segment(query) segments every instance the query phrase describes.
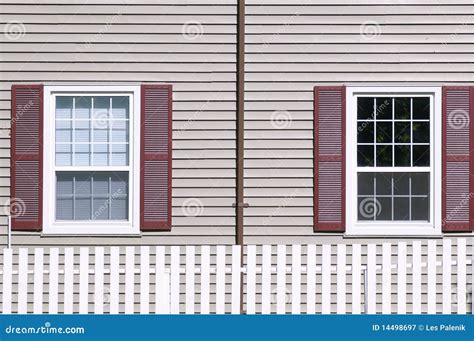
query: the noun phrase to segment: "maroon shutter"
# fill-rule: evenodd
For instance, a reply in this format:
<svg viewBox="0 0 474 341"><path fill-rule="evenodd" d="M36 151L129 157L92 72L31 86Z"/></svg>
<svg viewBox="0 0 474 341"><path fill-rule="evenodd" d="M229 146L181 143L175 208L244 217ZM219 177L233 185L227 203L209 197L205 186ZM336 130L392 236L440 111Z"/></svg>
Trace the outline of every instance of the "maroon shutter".
<svg viewBox="0 0 474 341"><path fill-rule="evenodd" d="M43 121L43 85L12 85L11 145L11 196L10 207L12 218L12 230L38 231L42 229L42 195Z"/></svg>
<svg viewBox="0 0 474 341"><path fill-rule="evenodd" d="M473 231L474 221L474 201L471 197L474 192L474 149L474 87L467 87L445 86L443 90L443 116L442 185L442 228L444 232L468 232Z"/></svg>
<svg viewBox="0 0 474 341"><path fill-rule="evenodd" d="M141 230L148 231L169 231L171 227L171 192L172 188L171 181L172 141L171 129L172 119L172 86L160 84L142 84L141 89L141 186L140 217Z"/></svg>
<svg viewBox="0 0 474 341"><path fill-rule="evenodd" d="M345 232L345 86L317 86L314 90L314 167L315 174L314 193L314 232Z"/></svg>

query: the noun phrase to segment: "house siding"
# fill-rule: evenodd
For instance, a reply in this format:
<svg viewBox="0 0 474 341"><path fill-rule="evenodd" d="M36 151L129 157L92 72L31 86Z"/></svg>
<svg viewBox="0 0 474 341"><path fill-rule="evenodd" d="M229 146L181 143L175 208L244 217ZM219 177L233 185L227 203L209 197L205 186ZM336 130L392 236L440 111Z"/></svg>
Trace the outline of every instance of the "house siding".
<svg viewBox="0 0 474 341"><path fill-rule="evenodd" d="M3 32L8 32L7 23L20 22L24 25L25 33L21 38L12 40L3 34L0 43L1 58L0 107L0 198L3 210L0 219L0 243L6 245L7 221L5 214L10 193L10 97L11 84L18 83L69 84L139 84L144 82L173 84L173 128L172 230L168 232L143 232L142 237L42 237L39 233L14 232L12 238L13 246L152 244L232 244L234 240L235 211L232 207L235 194L235 103L236 0L188 1L183 0L162 2L148 1L106 3L102 1L49 1L44 4L34 1L21 0L0 5ZM201 214L195 216L191 207L198 204ZM186 202L190 204L187 216Z"/></svg>
<svg viewBox="0 0 474 341"><path fill-rule="evenodd" d="M45 5L33 0L17 0L1 6L2 29L11 21L23 22L25 33L20 39L1 38L0 131L0 200L5 205L10 194L10 88L12 83L103 83L126 84L146 82L168 83L173 85L173 224L171 232L145 232L139 237L42 236L38 233L13 232L13 245L88 245L233 244L235 240L235 203L236 51L237 0L176 0L159 3L149 0L131 2L118 0L112 5L99 0L51 0ZM307 243L325 241L332 243L352 243L355 239L343 239L342 234L313 233L313 86L349 83L425 82L431 84L470 84L474 82L472 59L474 51L472 30L474 10L468 1L434 3L424 0L408 4L393 0L368 0L361 4L350 0L320 1L246 0L245 198L251 207L245 209L245 243ZM182 205L194 200L203 207L199 216L186 215ZM190 39L183 34L187 23L198 24L197 36ZM0 215L0 242L6 243L6 215ZM364 37L361 32L372 32L375 27L375 35Z"/></svg>
<svg viewBox="0 0 474 341"><path fill-rule="evenodd" d="M246 0L246 40L245 155L245 195L250 207L245 210L246 243L287 242L303 243L325 239L331 242L344 242L339 237L313 233L313 89L315 85L336 85L356 83L375 84L392 82L398 84L465 84L474 82L474 69L472 65L474 35L472 31L474 8L465 2L425 1L404 2L383 0L358 2L345 0L330 1Z"/></svg>

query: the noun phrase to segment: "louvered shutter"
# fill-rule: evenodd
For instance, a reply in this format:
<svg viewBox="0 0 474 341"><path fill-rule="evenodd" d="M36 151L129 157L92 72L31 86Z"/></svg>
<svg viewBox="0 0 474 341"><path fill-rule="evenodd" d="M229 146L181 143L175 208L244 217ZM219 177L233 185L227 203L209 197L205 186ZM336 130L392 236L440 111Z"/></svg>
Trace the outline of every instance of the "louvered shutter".
<svg viewBox="0 0 474 341"><path fill-rule="evenodd" d="M314 232L345 232L345 86L328 87L324 86L319 86L314 88L314 169L315 173L314 192Z"/></svg>
<svg viewBox="0 0 474 341"><path fill-rule="evenodd" d="M172 138L171 134L172 114L172 89L171 85L153 84L142 84L141 89L141 199L140 205L141 209L140 216L141 230L150 231L166 231L171 229L171 182Z"/></svg>
<svg viewBox="0 0 474 341"><path fill-rule="evenodd" d="M43 85L13 85L11 94L12 104L11 129L11 191L10 208L12 219L12 230L38 231L42 229L42 174L43 142Z"/></svg>
<svg viewBox="0 0 474 341"><path fill-rule="evenodd" d="M442 197L442 228L444 232L469 232L473 230L474 204L472 196L474 192L474 141L474 87L465 87L445 86L443 90L443 144Z"/></svg>

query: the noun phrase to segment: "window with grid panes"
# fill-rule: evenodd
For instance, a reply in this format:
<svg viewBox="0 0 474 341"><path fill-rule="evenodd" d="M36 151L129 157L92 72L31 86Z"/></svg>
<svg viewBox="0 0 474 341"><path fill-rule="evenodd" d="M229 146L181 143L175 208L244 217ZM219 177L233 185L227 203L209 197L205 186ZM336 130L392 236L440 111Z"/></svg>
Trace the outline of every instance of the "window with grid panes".
<svg viewBox="0 0 474 341"><path fill-rule="evenodd" d="M56 188L56 211L55 216L57 221L128 220L129 212L129 190L130 164L129 160L130 146L129 136L130 104L130 96L90 95L57 95L55 99L55 166Z"/></svg>
<svg viewBox="0 0 474 341"><path fill-rule="evenodd" d="M430 143L432 109L431 98L427 96L394 96L389 97L383 96L357 96L357 177L358 221L421 221L428 222L430 218L430 179L432 175L431 147Z"/></svg>

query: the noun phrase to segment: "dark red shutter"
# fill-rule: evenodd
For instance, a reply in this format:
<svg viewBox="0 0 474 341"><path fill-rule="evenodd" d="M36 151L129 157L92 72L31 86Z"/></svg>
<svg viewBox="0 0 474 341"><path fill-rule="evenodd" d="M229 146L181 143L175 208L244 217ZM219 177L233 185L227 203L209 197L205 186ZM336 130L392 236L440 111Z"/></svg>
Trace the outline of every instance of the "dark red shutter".
<svg viewBox="0 0 474 341"><path fill-rule="evenodd" d="M314 90L314 167L315 174L314 191L314 232L345 232L345 86L317 86Z"/></svg>
<svg viewBox="0 0 474 341"><path fill-rule="evenodd" d="M169 231L171 227L171 194L172 186L171 182L172 152L172 86L160 84L142 84L141 89L141 160L140 164L141 170L141 200L140 204L141 210L140 216L141 230L148 231Z"/></svg>
<svg viewBox="0 0 474 341"><path fill-rule="evenodd" d="M42 180L43 138L43 85L13 85L11 94L12 104L11 129L11 196L10 207L12 218L12 230L38 231L42 229Z"/></svg>
<svg viewBox="0 0 474 341"><path fill-rule="evenodd" d="M442 228L444 232L469 232L474 230L474 201L472 197L474 190L474 95L474 87L467 87L445 86L443 90L443 119L442 168Z"/></svg>

